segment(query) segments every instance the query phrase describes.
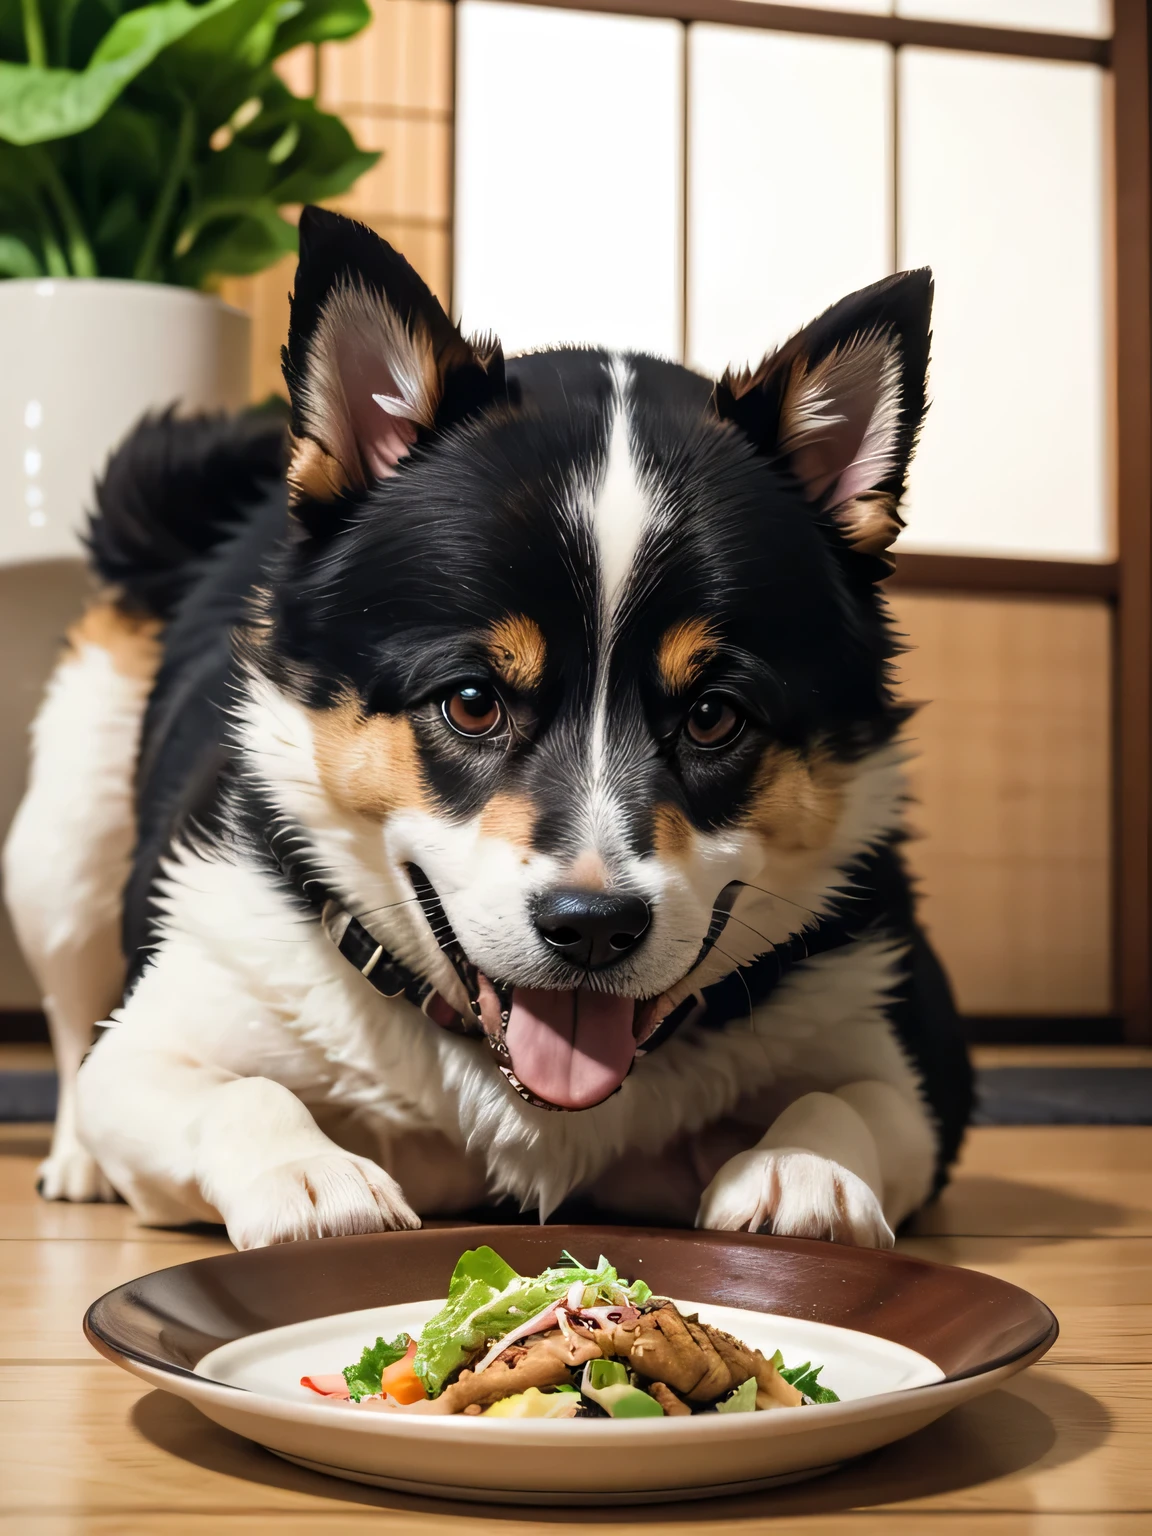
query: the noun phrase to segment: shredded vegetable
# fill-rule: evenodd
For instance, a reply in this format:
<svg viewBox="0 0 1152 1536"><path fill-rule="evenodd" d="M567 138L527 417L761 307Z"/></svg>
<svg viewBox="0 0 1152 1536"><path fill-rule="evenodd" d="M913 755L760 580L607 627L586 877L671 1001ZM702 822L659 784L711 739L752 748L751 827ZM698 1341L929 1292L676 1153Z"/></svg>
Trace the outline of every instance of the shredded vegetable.
<svg viewBox="0 0 1152 1536"><path fill-rule="evenodd" d="M414 1340L405 1332L389 1342L381 1336L339 1375L315 1374L301 1379L302 1385L329 1401L385 1412L454 1413L514 1418L660 1418L706 1412L745 1413L837 1402L836 1394L818 1381L822 1366L786 1367L779 1352L770 1358L666 1299L654 1297L646 1282L625 1280L603 1255L592 1268L565 1251L558 1263L533 1276L520 1275L495 1251L485 1245L462 1253L449 1282L447 1299Z"/></svg>

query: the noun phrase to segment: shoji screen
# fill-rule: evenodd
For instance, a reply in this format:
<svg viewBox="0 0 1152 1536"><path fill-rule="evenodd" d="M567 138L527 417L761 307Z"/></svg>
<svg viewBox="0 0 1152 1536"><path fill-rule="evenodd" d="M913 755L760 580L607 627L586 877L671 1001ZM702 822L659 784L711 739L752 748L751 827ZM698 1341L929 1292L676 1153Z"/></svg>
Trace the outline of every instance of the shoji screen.
<svg viewBox="0 0 1152 1536"><path fill-rule="evenodd" d="M1109 35L1112 25L1111 0L895 0L894 13L901 16L1014 28L1102 36Z"/></svg>
<svg viewBox="0 0 1152 1536"><path fill-rule="evenodd" d="M457 61L455 305L467 326L496 328L510 351L559 339L592 340L677 354L709 374L759 357L843 295L905 265L931 264L937 275L932 407L913 476L904 548L979 554L1103 558L1110 549L1109 431L1107 401L1104 74L1094 67L699 24L678 24L460 0ZM907 850L924 892L923 912L967 1012L1096 1014L1110 1007L1110 616L1103 603L897 593L897 620L912 648L901 668L910 698L933 701L911 723L914 839ZM1105 0L894 0L907 15L1096 32L1106 27ZM852 9L890 10L889 0L863 0Z"/></svg>
<svg viewBox="0 0 1152 1536"><path fill-rule="evenodd" d="M930 263L936 274L932 378L933 403L913 472L905 544L910 547L980 553L1097 558L1108 555L1111 541L1106 428L1102 73L1093 67L905 48L899 53L899 260L902 267Z"/></svg>
<svg viewBox="0 0 1152 1536"><path fill-rule="evenodd" d="M694 365L718 373L729 363L756 360L844 294L884 276L892 268L891 109L892 52L885 44L800 37L698 24L690 32L689 79L688 354Z"/></svg>
<svg viewBox="0 0 1152 1536"><path fill-rule="evenodd" d="M458 9L458 50L455 305L466 327L496 330L509 352L566 340L681 355L681 238L683 29L675 23L463 0Z"/></svg>

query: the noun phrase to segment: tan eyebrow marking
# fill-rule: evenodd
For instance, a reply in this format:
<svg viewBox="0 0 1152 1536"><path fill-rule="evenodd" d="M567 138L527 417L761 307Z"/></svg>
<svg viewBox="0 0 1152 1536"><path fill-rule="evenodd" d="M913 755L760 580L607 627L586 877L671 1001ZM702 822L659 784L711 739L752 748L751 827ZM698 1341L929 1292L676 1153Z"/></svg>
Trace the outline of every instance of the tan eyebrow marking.
<svg viewBox="0 0 1152 1536"><path fill-rule="evenodd" d="M480 818L479 829L482 836L498 839L517 846L530 847L538 810L531 799L523 795L497 792L487 804Z"/></svg>
<svg viewBox="0 0 1152 1536"><path fill-rule="evenodd" d="M708 621L699 617L679 622L668 630L661 639L657 653L657 664L663 683L670 693L682 692L695 682L717 649L717 638Z"/></svg>
<svg viewBox="0 0 1152 1536"><path fill-rule="evenodd" d="M529 691L539 686L542 681L546 657L546 644L539 626L531 619L522 614L508 616L495 623L488 632L488 655L495 672L513 688Z"/></svg>

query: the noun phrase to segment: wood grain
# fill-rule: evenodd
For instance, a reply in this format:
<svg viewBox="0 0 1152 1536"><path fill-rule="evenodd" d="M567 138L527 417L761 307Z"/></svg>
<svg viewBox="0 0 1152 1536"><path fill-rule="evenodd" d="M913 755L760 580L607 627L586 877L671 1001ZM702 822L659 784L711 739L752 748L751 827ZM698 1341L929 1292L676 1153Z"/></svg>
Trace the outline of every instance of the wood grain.
<svg viewBox="0 0 1152 1536"><path fill-rule="evenodd" d="M330 45L322 51L320 102L326 109L341 112L348 107L407 109L415 114L435 112L450 120L452 112L452 7L448 0L372 0L374 19L369 28L347 43Z"/></svg>
<svg viewBox="0 0 1152 1536"><path fill-rule="evenodd" d="M408 1513L412 1530L437 1530L444 1515L479 1531L572 1522L573 1513L513 1510L503 1515L426 1502L328 1480L289 1466L208 1423L188 1404L147 1387L102 1362L60 1369L0 1366L0 1444L5 1463L5 1506L12 1511L101 1514L193 1510L209 1520L216 1511L246 1512L357 1506ZM697 1530L751 1530L767 1515L829 1514L847 1508L894 1508L923 1511L1126 1513L1152 1510L1145 1439L1152 1424L1152 1400L1146 1368L1069 1364L1036 1368L979 1402L964 1406L919 1434L825 1480L691 1510ZM580 1522L620 1531L677 1528L690 1511L649 1510L622 1519L619 1512L579 1511Z"/></svg>
<svg viewBox="0 0 1152 1536"><path fill-rule="evenodd" d="M515 1536L552 1527L592 1525L607 1535L636 1531L692 1531L761 1533L765 1536L969 1536L1146 1536L1150 1524L1145 1512L1124 1514L1093 1512L1090 1531L1082 1514L1036 1513L1027 1516L981 1513L931 1515L919 1510L887 1509L881 1513L850 1509L835 1513L780 1518L774 1512L736 1524L722 1516L703 1521L696 1514L710 1506L687 1506L679 1521L664 1508L647 1523L641 1514L624 1523L605 1515L587 1519L583 1513L546 1512L540 1518L526 1519L520 1510L493 1516L462 1516L373 1509L321 1513L275 1510L275 1529L289 1533L307 1532L309 1536L339 1536L368 1529L394 1536L454 1536L463 1528ZM30 1536L157 1536L156 1515L75 1516L41 1515L25 1512L7 1519L0 1513L0 1532L23 1532ZM269 1513L212 1512L210 1527L201 1514L164 1511L164 1536L188 1536L210 1530L213 1536L244 1536L268 1530Z"/></svg>
<svg viewBox="0 0 1152 1536"><path fill-rule="evenodd" d="M619 1511L480 1508L408 1498L305 1473L210 1425L186 1404L151 1390L92 1355L79 1338L79 1316L98 1292L132 1275L226 1247L219 1234L144 1231L124 1206L45 1206L32 1191L35 1166L46 1145L47 1127L0 1127L0 1532L34 1536L245 1533L268 1528L335 1534L365 1528L429 1535L517 1536L557 1524L616 1532L762 1533L766 1536L890 1536L1131 1536L1152 1529L1152 1481L1146 1448L1152 1427L1152 1130L1143 1128L984 1128L970 1134L953 1187L900 1246L913 1254L984 1270L1037 1293L1056 1309L1064 1331L1048 1361L913 1438L826 1479L741 1500ZM1056 1236L1031 1235L1044 1226L1064 1229Z"/></svg>
<svg viewBox="0 0 1152 1536"><path fill-rule="evenodd" d="M938 1262L980 1270L1030 1291L1046 1302L1060 1319L1061 1335L1047 1359L1054 1363L1083 1364L1152 1365L1152 1239L1023 1239L1016 1237L984 1238L942 1236L933 1238L902 1238L898 1245L901 1251Z"/></svg>
<svg viewBox="0 0 1152 1536"><path fill-rule="evenodd" d="M917 1235L946 1234L969 1236L1009 1235L1037 1237L1108 1236L1152 1236L1152 1181L1148 1173L1152 1131L1143 1127L985 1127L969 1133L960 1168L937 1202L916 1218Z"/></svg>
<svg viewBox="0 0 1152 1536"><path fill-rule="evenodd" d="M966 1013L1076 1015L1107 1012L1111 1005L1110 696L1110 614L1103 602L896 593L892 601L897 624L912 648L899 662L907 698L927 702L910 724L910 781L916 801L910 820L919 835L907 852L923 888L923 918L952 976L960 1006Z"/></svg>

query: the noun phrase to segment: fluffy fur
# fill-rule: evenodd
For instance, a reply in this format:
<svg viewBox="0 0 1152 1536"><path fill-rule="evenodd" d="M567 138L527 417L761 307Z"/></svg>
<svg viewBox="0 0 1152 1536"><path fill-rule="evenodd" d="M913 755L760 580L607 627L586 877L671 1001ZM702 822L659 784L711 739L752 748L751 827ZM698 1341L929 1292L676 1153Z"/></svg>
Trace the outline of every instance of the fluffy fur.
<svg viewBox="0 0 1152 1536"><path fill-rule="evenodd" d="M397 253L348 220L307 211L285 371L292 396L292 511L264 424L154 422L113 461L91 537L96 568L116 586L114 613L153 615L164 643L127 691L112 666L66 660L41 713L31 789L7 852L8 897L48 998L98 928L106 961L57 1041L65 1080L111 1001L108 903L123 913L127 995L79 1075L77 1126L95 1164L74 1180L49 1167L44 1192L77 1199L119 1191L148 1223L222 1219L237 1246L410 1224L506 1197L543 1218L570 1200L632 1218L778 1230L880 1245L944 1178L969 1113L970 1079L945 980L918 930L899 852L904 785L888 666L895 647L878 587L924 402L931 286L926 273L904 274L842 302L755 371L716 384L645 356L569 350L504 362L496 343L467 343ZM338 906L431 997L383 996L337 948L321 916ZM73 889L42 851L67 797L69 858L90 875ZM597 912L644 914L602 959L586 937ZM749 1003L721 1007L716 984L736 973ZM163 458L190 468L169 496ZM78 1151L65 1081L67 1156Z"/></svg>

